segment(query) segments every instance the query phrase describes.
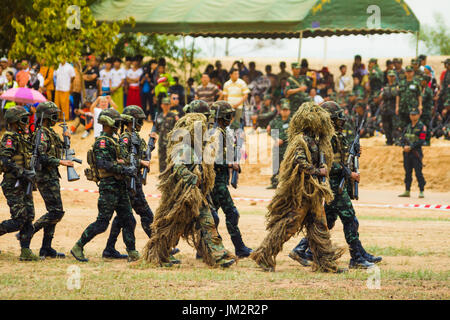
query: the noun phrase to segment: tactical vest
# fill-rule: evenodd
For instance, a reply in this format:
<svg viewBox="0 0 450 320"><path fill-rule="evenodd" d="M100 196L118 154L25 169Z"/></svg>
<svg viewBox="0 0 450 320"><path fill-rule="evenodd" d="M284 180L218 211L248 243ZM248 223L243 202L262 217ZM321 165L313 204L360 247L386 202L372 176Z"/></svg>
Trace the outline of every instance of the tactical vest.
<svg viewBox="0 0 450 320"><path fill-rule="evenodd" d="M111 142L114 146L116 150L116 155L119 156L120 154L120 149L118 144L113 138L106 136L100 136L96 138L94 143L91 147L87 154L87 161L90 167L85 169L85 175L87 180L96 182L97 183L102 179L110 177L116 177L116 179L121 179L121 176L107 171L103 169L97 167L97 163L94 152L94 147L96 142L100 139L106 139Z"/></svg>
<svg viewBox="0 0 450 320"><path fill-rule="evenodd" d="M47 133L47 134L49 138L49 143L47 153L48 155L57 158L62 158L63 150L59 136L52 130L48 128L44 127L41 128Z"/></svg>
<svg viewBox="0 0 450 320"><path fill-rule="evenodd" d="M18 134L7 130L4 134L3 138L8 137L17 143L16 146L17 147L15 155L12 156L11 160L20 168L29 169L31 157L31 147L29 143L22 137ZM5 174L5 177L12 177L14 176L3 169L3 164L0 167L0 174L2 170Z"/></svg>

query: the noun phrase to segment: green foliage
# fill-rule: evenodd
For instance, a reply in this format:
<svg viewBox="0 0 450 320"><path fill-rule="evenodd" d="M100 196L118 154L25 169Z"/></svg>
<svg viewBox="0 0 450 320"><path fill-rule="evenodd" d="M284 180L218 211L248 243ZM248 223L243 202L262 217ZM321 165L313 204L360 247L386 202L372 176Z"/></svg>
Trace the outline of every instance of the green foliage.
<svg viewBox="0 0 450 320"><path fill-rule="evenodd" d="M446 55L450 55L450 35L448 27L445 20L441 14L435 14L434 19L435 17L436 27L424 26L420 32L420 40L424 41L427 48L430 54Z"/></svg>
<svg viewBox="0 0 450 320"><path fill-rule="evenodd" d="M35 14L25 17L25 23L13 18L11 23L16 32L15 41L9 53L10 57L14 59L34 57L38 61L45 60L47 65L55 66L64 61L77 62L84 52L94 52L99 55L112 53L114 46L118 40L117 36L123 23L134 24L133 20L97 24L88 6L94 1L78 0L34 0L32 6ZM79 16L68 8L73 5L78 6L80 14ZM77 24L79 20L80 29L69 29L68 24L73 23Z"/></svg>

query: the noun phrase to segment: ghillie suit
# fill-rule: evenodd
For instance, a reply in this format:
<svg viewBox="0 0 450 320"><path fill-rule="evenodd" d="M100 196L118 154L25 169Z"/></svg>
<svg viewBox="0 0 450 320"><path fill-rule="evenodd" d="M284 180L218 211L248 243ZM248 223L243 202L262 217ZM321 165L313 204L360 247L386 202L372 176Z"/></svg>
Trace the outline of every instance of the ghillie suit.
<svg viewBox="0 0 450 320"><path fill-rule="evenodd" d="M165 265L170 264L170 252L177 244L181 236L192 246L195 247L205 263L211 266L222 265L229 259L234 258L224 247L215 227L214 220L209 209L208 196L214 185L215 178L214 163L214 154L204 154L201 163L193 147L194 137L194 122L201 123L202 136L206 130L206 118L203 114L195 113L190 113L178 120L173 130L169 133L168 158L166 170L159 175L160 183L158 187L162 195L160 203L155 215L155 219L152 225L152 236L144 248L142 260L159 265ZM188 130L191 144L181 144L177 138L181 130ZM208 150L218 150L205 144L201 151Z"/></svg>
<svg viewBox="0 0 450 320"><path fill-rule="evenodd" d="M274 271L276 264L276 256L282 249L284 243L297 234L305 227L307 235L313 254L313 271L338 271L337 265L335 261L343 254L343 250L332 246L323 205L324 199L327 203L334 199L327 176L324 182L319 175L319 166L330 168L333 157L333 153L330 141L334 131L333 126L328 113L313 102L306 102L301 105L292 118L288 131L288 146L280 168L278 187L272 200L268 207L268 212L266 216L268 233L260 246L251 256L262 268L268 271ZM326 163L319 164L320 152L324 154Z"/></svg>

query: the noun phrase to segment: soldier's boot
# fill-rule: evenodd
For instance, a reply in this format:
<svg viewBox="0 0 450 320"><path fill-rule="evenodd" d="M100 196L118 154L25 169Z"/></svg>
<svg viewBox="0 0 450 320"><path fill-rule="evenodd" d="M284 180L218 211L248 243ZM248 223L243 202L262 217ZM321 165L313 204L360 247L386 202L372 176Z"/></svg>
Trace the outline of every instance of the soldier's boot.
<svg viewBox="0 0 450 320"><path fill-rule="evenodd" d="M229 267L234 263L235 263L235 259L221 258L223 259L220 259L217 263L220 267L224 268L228 268Z"/></svg>
<svg viewBox="0 0 450 320"><path fill-rule="evenodd" d="M198 260L202 259L202 257L197 251L195 259L196 258Z"/></svg>
<svg viewBox="0 0 450 320"><path fill-rule="evenodd" d="M235 253L238 258L244 258L249 256L253 251L253 250L245 246L245 244L244 244L240 233L237 235L235 235L231 237L232 242L235 248Z"/></svg>
<svg viewBox="0 0 450 320"><path fill-rule="evenodd" d="M21 253L20 258L19 256L20 261L39 261L40 259L38 256L33 253L31 249L27 248L21 248Z"/></svg>
<svg viewBox="0 0 450 320"><path fill-rule="evenodd" d="M419 197L420 198L424 198L424 193L425 192L421 191L420 190L418 198Z"/></svg>
<svg viewBox="0 0 450 320"><path fill-rule="evenodd" d="M349 245L349 249L351 257L349 265L349 268L354 269L358 268L363 269L367 269L373 267L374 265L373 263L369 262L362 256L358 243L360 241L354 241Z"/></svg>
<svg viewBox="0 0 450 320"><path fill-rule="evenodd" d="M181 262L178 258L177 260L173 255L170 255L169 258L170 263L175 264L181 264Z"/></svg>
<svg viewBox="0 0 450 320"><path fill-rule="evenodd" d="M176 248L173 248L171 252L169 253L172 255L174 255L180 252L180 249Z"/></svg>
<svg viewBox="0 0 450 320"><path fill-rule="evenodd" d="M269 185L268 187L265 188L269 190L272 189L276 189L277 187L272 184L273 185Z"/></svg>
<svg viewBox="0 0 450 320"><path fill-rule="evenodd" d="M378 263L382 261L382 257L380 256L374 256L365 251L365 250L362 245L360 241L358 241L359 250L361 254L365 260L371 263Z"/></svg>
<svg viewBox="0 0 450 320"><path fill-rule="evenodd" d="M136 250L128 250L127 248L128 258L128 262L136 261L139 260L140 256L139 252Z"/></svg>
<svg viewBox="0 0 450 320"><path fill-rule="evenodd" d="M410 191L406 190L408 191L406 191L403 193L397 196L400 197L410 197Z"/></svg>
<svg viewBox="0 0 450 320"><path fill-rule="evenodd" d="M42 257L47 258L45 257L64 259L66 254L58 252L54 249L51 246L52 241L53 237L52 235L43 233L45 234L44 235L41 250L40 248L39 256Z"/></svg>
<svg viewBox="0 0 450 320"><path fill-rule="evenodd" d="M266 272L274 272L275 270L275 268L261 261L256 263L258 264L258 266Z"/></svg>
<svg viewBox="0 0 450 320"><path fill-rule="evenodd" d="M84 256L83 247L77 242L71 250L71 254L73 255L75 259L81 262L88 262L89 260Z"/></svg>
<svg viewBox="0 0 450 320"><path fill-rule="evenodd" d="M110 259L127 259L128 257L128 255L122 254L114 248L106 247L103 252L102 255L103 258Z"/></svg>
<svg viewBox="0 0 450 320"><path fill-rule="evenodd" d="M310 266L311 264L310 260L307 258L306 251L308 248L308 242L307 238L303 238L295 248L289 253L289 257L294 260L298 262L302 265L306 267L306 266Z"/></svg>

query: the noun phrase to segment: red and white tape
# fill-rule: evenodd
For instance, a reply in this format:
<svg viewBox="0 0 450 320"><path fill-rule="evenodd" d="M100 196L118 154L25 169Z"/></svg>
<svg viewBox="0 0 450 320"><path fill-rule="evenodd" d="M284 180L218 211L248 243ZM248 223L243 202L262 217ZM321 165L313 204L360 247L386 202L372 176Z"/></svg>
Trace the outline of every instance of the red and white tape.
<svg viewBox="0 0 450 320"><path fill-rule="evenodd" d="M358 203L354 203L355 206L366 207L392 208L420 209L435 210L450 210L450 205L428 204L376 204ZM264 198L256 198L236 197L232 198L237 201L262 202L270 202L272 199ZM98 190L83 189L77 188L66 188L62 187L61 190L64 191L89 192L87 193L98 193ZM161 198L161 194L146 194L146 197L153 198Z"/></svg>

